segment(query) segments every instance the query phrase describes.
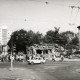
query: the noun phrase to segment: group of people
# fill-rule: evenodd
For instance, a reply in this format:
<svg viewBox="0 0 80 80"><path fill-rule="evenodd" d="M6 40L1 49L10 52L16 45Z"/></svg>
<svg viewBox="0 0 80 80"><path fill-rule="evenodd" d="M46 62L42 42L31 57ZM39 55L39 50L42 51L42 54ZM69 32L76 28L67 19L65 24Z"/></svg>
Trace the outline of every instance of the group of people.
<svg viewBox="0 0 80 80"><path fill-rule="evenodd" d="M10 54L6 56L1 56L0 59L1 62L10 62L12 58L13 60L14 61L22 62L28 59L27 58L26 56L18 55L20 56L16 55L12 55L12 57Z"/></svg>

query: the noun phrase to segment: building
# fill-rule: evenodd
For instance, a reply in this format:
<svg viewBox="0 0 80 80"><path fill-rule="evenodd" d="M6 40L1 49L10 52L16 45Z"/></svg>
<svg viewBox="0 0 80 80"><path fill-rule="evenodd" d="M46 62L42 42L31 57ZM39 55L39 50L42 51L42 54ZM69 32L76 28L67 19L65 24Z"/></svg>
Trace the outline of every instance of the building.
<svg viewBox="0 0 80 80"><path fill-rule="evenodd" d="M0 46L2 43L2 29L0 27Z"/></svg>
<svg viewBox="0 0 80 80"><path fill-rule="evenodd" d="M7 26L2 26L2 45L7 45L7 32L8 34Z"/></svg>
<svg viewBox="0 0 80 80"><path fill-rule="evenodd" d="M0 50L1 52L0 53L4 52L2 53L5 54L7 53L7 47L8 49L7 42L9 41L11 33L13 32L11 31L9 31L7 26L1 26L0 29Z"/></svg>
<svg viewBox="0 0 80 80"><path fill-rule="evenodd" d="M12 31L9 31L7 26L1 26L0 31L0 44L3 45L7 45L8 40L9 41Z"/></svg>
<svg viewBox="0 0 80 80"><path fill-rule="evenodd" d="M60 56L59 48L62 48L55 44L46 44L38 45L36 44L30 47L29 48L28 52L26 53L28 53L28 57L45 57L47 59L51 59L53 55L58 56Z"/></svg>

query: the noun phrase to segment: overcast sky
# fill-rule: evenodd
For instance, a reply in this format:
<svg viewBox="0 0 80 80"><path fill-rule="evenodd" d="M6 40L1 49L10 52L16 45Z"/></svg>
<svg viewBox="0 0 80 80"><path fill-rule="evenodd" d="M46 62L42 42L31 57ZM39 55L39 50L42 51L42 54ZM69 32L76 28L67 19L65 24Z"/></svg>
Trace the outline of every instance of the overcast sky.
<svg viewBox="0 0 80 80"><path fill-rule="evenodd" d="M74 32L78 32L77 26L79 26L80 24L80 11L79 13L78 10L78 8L74 8L73 11L72 9L70 6L74 6L74 5L79 7L80 3L79 0L0 0L0 26L6 26L4 25L8 26L8 29L13 31L15 30L24 29L28 31L28 30L32 30L36 32L39 31L44 34L49 30L54 30L54 27L60 27L60 31L69 31L69 30ZM70 24L74 24L75 22L75 25L68 25ZM73 12L72 13L71 15L71 13L71 9ZM47 5L46 3L47 1ZM77 11L78 13L77 15Z"/></svg>

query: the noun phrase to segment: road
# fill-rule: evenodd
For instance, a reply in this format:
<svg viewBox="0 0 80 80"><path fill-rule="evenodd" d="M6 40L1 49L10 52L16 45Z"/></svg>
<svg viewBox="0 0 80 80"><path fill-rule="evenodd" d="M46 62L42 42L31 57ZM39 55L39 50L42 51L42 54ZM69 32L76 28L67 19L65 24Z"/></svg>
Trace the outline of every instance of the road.
<svg viewBox="0 0 80 80"><path fill-rule="evenodd" d="M15 67L18 67L25 68L31 70L32 70L37 73L37 74L40 78L42 80L80 80L80 73L75 70L80 69L80 62L78 61L79 62L74 61L76 62L58 62L48 61L44 64L40 64L28 65L28 64L24 62L25 63L19 62L13 64L15 69ZM6 68L4 67L9 68L10 67L10 63L0 63L0 68Z"/></svg>
<svg viewBox="0 0 80 80"><path fill-rule="evenodd" d="M49 62L43 65L37 65L29 66L28 68L33 70L37 72L38 74L42 79L43 80L80 80L80 73L77 72L76 69L79 69L80 63L80 62L51 62L53 61Z"/></svg>

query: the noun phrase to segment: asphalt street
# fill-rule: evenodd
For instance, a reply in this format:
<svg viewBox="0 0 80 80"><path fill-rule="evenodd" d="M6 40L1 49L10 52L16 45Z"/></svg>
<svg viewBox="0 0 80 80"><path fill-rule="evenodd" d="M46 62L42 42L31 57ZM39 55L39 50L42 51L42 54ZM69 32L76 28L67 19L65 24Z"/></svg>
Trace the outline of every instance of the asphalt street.
<svg viewBox="0 0 80 80"><path fill-rule="evenodd" d="M47 62L46 64L42 65L37 65L29 66L28 68L33 70L37 72L38 74L42 79L43 80L80 80L80 73L79 73L75 70L80 68L80 62L54 62L50 61L52 62Z"/></svg>
<svg viewBox="0 0 80 80"><path fill-rule="evenodd" d="M15 69L16 67L19 68L23 68L31 70L37 73L37 76L39 76L41 80L80 80L80 73L76 71L79 69L80 69L80 62L78 61L73 62L75 61L73 61L69 62L71 61L65 62L66 61L62 62L58 62L60 61L55 62L51 61L48 61L44 64L40 64L28 65L27 62L14 62L14 64L13 65ZM0 63L0 68L9 68L10 67L10 63L8 62L2 62L4 63Z"/></svg>

